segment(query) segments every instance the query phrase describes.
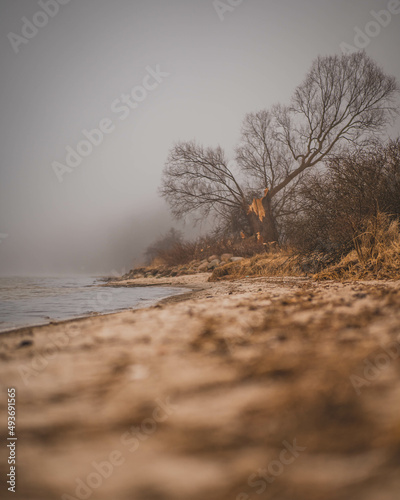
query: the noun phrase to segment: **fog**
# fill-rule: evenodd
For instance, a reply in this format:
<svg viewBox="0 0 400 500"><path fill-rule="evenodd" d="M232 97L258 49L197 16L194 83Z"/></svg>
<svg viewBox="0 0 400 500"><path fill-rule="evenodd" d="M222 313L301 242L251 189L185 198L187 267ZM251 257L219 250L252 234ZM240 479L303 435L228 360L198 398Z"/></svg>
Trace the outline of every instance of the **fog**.
<svg viewBox="0 0 400 500"><path fill-rule="evenodd" d="M301 82L313 59L320 54L340 53L344 43L363 48L390 74L400 77L398 50L400 39L400 2L364 0L285 0L227 0L215 3L211 0L58 0L42 0L3 0L0 7L1 116L0 241L0 274L99 273L120 273L141 261L141 254L149 243L173 226L184 229L190 237L197 234L190 222L184 226L173 221L158 193L163 165L169 150L175 141L194 139L213 146L220 144L231 154L239 137L241 121L246 113L288 101L296 85ZM400 132L399 123L389 132L394 136ZM81 141L89 139L93 142L86 149ZM379 14L380 10L390 8L393 14ZM45 8L50 12L45 16L37 13ZM381 24L373 18L375 10Z"/></svg>

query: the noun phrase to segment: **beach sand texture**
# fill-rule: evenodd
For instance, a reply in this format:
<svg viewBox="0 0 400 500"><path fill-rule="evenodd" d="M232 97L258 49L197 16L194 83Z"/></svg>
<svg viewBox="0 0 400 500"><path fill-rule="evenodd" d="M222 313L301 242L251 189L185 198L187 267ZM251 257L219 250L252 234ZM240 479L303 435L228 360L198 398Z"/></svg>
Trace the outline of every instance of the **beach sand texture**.
<svg viewBox="0 0 400 500"><path fill-rule="evenodd" d="M305 278L265 278L207 283L208 274L160 280L140 280L138 284L164 283L196 288L192 295L168 299L151 308L77 320L0 335L0 377L2 388L0 422L6 424L6 387L17 388L17 498L27 500L86 498L105 500L244 500L260 498L282 500L396 500L400 494L400 282L314 282ZM10 468L2 451L0 471L3 478ZM117 284L134 285L135 281Z"/></svg>

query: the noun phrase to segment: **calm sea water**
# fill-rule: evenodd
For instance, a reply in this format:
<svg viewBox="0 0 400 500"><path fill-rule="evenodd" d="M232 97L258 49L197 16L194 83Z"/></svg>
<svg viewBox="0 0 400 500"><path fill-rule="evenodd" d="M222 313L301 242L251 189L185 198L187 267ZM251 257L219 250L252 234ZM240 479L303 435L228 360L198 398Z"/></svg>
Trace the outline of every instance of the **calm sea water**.
<svg viewBox="0 0 400 500"><path fill-rule="evenodd" d="M45 324L53 320L64 320L99 313L107 313L127 309L145 307L150 305L165 297L182 293L186 291L178 288L152 287L120 288L105 288L100 286L103 282L100 278L84 277L66 277L43 278L0 277L0 331L8 330L19 327Z"/></svg>

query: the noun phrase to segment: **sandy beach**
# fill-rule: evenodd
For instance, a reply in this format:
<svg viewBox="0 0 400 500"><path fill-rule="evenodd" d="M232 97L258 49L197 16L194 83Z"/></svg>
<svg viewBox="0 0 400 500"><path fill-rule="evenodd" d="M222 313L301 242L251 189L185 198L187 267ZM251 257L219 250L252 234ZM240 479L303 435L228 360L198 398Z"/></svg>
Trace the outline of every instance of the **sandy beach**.
<svg viewBox="0 0 400 500"><path fill-rule="evenodd" d="M189 293L165 300L150 308L59 323L0 335L1 422L6 423L6 388L15 387L17 403L17 498L27 500L81 499L118 500L247 500L257 498L287 500L396 500L400 489L399 467L400 463L400 281L350 282L316 282L306 278L260 278L208 283L209 273L173 278L130 280L113 284L120 286L169 285L187 287ZM3 451L0 470L3 476L9 471Z"/></svg>

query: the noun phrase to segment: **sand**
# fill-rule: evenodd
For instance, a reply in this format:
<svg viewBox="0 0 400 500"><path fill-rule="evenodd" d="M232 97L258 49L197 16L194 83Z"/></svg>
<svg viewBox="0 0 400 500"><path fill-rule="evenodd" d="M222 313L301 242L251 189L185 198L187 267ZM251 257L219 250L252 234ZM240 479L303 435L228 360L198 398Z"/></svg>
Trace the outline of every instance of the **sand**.
<svg viewBox="0 0 400 500"><path fill-rule="evenodd" d="M191 288L197 291L164 301L151 308L64 322L0 335L1 425L6 423L6 387L17 388L17 492L12 498L31 500L86 498L106 500L247 500L257 498L283 500L398 500L400 485L400 281L375 282L317 283L305 278L264 278L208 283L209 274L117 283L124 286L161 284ZM4 477L9 469L2 439L0 497L8 498Z"/></svg>

